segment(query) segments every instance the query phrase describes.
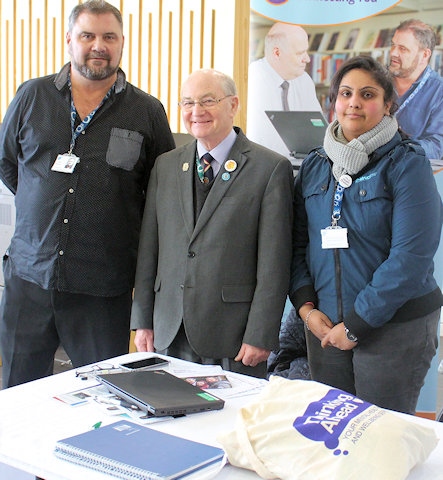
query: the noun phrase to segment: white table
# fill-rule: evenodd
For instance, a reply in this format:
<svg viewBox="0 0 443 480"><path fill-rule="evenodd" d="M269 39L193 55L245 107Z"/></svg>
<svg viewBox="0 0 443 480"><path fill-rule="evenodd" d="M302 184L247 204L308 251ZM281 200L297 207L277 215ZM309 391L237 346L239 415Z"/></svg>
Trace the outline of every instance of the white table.
<svg viewBox="0 0 443 480"><path fill-rule="evenodd" d="M75 377L75 370L63 373L8 389L0 392L0 462L49 480L109 480L108 476L99 473L56 458L53 453L54 446L57 440L89 430L96 422L101 421L106 424L116 421L113 417L101 415L95 407L89 404L70 406L53 398L61 394L82 389L89 385L96 384L94 380L83 380ZM219 446L216 440L218 434L233 429L237 410L252 400L253 396L248 395L226 400L224 409L212 412L195 414L180 418L153 424L149 427L169 433L205 443ZM407 418L435 429L438 436L442 439L425 464L417 467L409 475L408 480L434 480L443 479L443 424L420 418L407 416ZM219 480L255 480L259 478L255 473L226 465L215 478ZM146 356L146 354L134 353L111 361L116 364L120 359L131 360ZM188 363L173 359L172 366L189 365Z"/></svg>

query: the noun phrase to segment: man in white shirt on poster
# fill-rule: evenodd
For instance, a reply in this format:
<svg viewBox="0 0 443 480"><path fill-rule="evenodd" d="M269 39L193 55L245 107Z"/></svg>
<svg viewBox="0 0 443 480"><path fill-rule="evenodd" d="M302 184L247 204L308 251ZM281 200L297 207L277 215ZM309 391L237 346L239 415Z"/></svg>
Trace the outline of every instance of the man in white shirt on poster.
<svg viewBox="0 0 443 480"><path fill-rule="evenodd" d="M265 37L265 56L249 64L248 87L247 134L250 139L289 157L289 151L266 115L265 110L294 110L321 111L321 107L316 95L315 84L305 70L310 60L308 53L308 36L305 30L297 25L281 23L275 23ZM285 105L284 94L284 82L287 82L287 102Z"/></svg>

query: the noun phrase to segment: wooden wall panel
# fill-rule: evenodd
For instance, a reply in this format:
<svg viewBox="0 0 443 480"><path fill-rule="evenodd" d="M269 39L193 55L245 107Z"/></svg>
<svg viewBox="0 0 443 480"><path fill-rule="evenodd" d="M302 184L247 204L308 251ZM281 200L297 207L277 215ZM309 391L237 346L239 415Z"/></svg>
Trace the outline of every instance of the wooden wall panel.
<svg viewBox="0 0 443 480"><path fill-rule="evenodd" d="M246 105L247 70L249 33L249 0L107 0L122 11L124 26L125 43L122 67L131 83L159 98L165 107L173 131L184 131L177 105L180 98L180 85L190 72L199 68L216 68L234 77L238 85L242 103ZM2 118L19 85L27 79L57 72L68 59L66 45L66 35L69 13L80 0L0 0L0 92L0 119ZM245 128L244 108L240 112L236 123Z"/></svg>

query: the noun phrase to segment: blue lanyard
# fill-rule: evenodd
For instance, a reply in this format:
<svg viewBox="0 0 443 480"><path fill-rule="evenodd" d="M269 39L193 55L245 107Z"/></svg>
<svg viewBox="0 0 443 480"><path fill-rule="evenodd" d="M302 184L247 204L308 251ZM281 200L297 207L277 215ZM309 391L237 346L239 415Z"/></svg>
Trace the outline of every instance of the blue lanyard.
<svg viewBox="0 0 443 480"><path fill-rule="evenodd" d="M340 220L341 216L341 210L343 198L343 194L346 187L343 186L339 183L337 183L336 190L334 196L333 206L332 221L332 227L336 227L339 220Z"/></svg>
<svg viewBox="0 0 443 480"><path fill-rule="evenodd" d="M426 71L422 79L419 84L416 88L408 97L402 104L398 109L394 116L397 116L423 87L429 77L431 73L431 68L428 66Z"/></svg>
<svg viewBox="0 0 443 480"><path fill-rule="evenodd" d="M76 140L80 134L86 130L96 112L105 102L109 98L114 87L114 84L109 90L100 103L90 114L86 116L76 128L74 128L77 114L75 106L71 95L71 126L72 134L69 151L68 153L71 154L74 148ZM68 83L70 90L71 88L71 84L70 79Z"/></svg>
<svg viewBox="0 0 443 480"><path fill-rule="evenodd" d="M352 178L347 174L343 174L337 183L336 190L334 196L333 206L332 221L331 225L333 229L338 227L337 224L341 217L341 211L343 199L344 190L349 187L352 183Z"/></svg>

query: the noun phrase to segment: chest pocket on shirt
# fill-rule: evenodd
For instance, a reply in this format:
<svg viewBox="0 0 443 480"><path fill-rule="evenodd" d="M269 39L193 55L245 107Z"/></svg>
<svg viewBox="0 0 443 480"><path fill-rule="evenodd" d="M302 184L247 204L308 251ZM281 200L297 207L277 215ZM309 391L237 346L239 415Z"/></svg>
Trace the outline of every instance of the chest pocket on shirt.
<svg viewBox="0 0 443 480"><path fill-rule="evenodd" d="M323 228L331 224L332 187L330 183L334 181L330 178L328 171L320 171L315 165L303 180L302 187L302 195L307 216L309 219L310 228L314 231L318 232Z"/></svg>
<svg viewBox="0 0 443 480"><path fill-rule="evenodd" d="M373 178L355 183L355 190L353 190L353 199L360 209L356 212L359 218L359 222L362 228L367 231L372 231L372 235L383 236L383 237L390 236L391 229L392 201L392 195L381 176L378 177L374 176ZM377 228L374 228L374 219L377 219Z"/></svg>
<svg viewBox="0 0 443 480"><path fill-rule="evenodd" d="M356 188L354 192L355 200L361 203L381 201L382 202L389 202L392 200L392 196L388 188L382 178L379 179L374 177L374 179L362 181L363 182L356 182Z"/></svg>
<svg viewBox="0 0 443 480"><path fill-rule="evenodd" d="M143 141L143 136L138 132L114 127L112 128L106 156L106 160L109 165L129 171L132 171L139 158Z"/></svg>
<svg viewBox="0 0 443 480"><path fill-rule="evenodd" d="M329 170L323 167L318 156L319 161L311 163L309 171L305 175L302 184L302 195L305 200L311 197L319 195L323 197L327 194L328 190L331 186L331 182L333 182L333 179L329 172Z"/></svg>
<svg viewBox="0 0 443 480"><path fill-rule="evenodd" d="M306 187L303 188L303 197L305 200L315 196L318 195L324 196L327 192L328 188L328 182L317 181L315 184L311 184Z"/></svg>

